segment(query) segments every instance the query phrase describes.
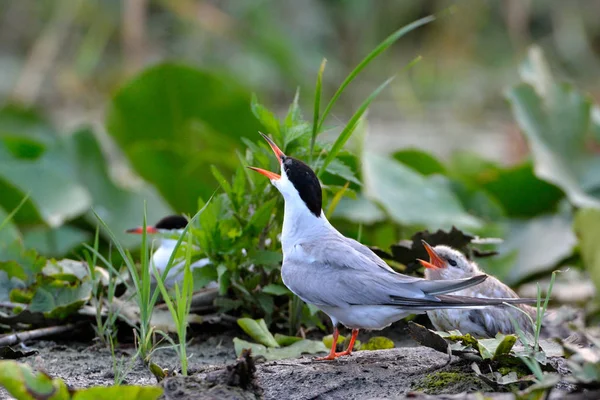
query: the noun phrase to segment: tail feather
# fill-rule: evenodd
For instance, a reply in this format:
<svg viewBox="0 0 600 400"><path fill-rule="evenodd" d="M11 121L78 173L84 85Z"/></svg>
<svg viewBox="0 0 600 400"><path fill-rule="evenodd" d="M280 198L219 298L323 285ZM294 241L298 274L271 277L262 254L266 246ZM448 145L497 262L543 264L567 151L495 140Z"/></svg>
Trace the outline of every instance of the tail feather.
<svg viewBox="0 0 600 400"><path fill-rule="evenodd" d="M435 296L437 300L421 299L394 298L393 304L411 310L418 310L423 311L439 309L473 309L484 308L490 306L505 306L508 304L535 304L538 299L530 298L483 298L463 296L444 295Z"/></svg>
<svg viewBox="0 0 600 400"><path fill-rule="evenodd" d="M441 295L454 292L473 286L480 284L488 278L488 275L482 274L470 278L451 280L424 280L417 283L417 286L427 294L434 296Z"/></svg>

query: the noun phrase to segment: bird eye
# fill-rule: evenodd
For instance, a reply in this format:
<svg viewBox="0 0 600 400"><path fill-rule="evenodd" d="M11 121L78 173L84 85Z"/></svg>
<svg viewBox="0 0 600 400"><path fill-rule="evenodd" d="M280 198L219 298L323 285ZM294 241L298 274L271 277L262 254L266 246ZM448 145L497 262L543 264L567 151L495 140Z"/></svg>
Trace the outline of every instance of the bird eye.
<svg viewBox="0 0 600 400"><path fill-rule="evenodd" d="M452 259L448 259L448 263L452 266L455 266L453 267L457 266L457 262L456 261Z"/></svg>

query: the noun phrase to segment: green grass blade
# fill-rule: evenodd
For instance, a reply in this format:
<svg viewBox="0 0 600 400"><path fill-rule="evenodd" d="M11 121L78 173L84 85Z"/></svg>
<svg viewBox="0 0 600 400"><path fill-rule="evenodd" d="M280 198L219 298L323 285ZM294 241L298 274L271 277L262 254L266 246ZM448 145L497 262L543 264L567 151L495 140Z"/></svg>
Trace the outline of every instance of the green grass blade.
<svg viewBox="0 0 600 400"><path fill-rule="evenodd" d="M152 269L155 277L157 285L170 312L170 313L175 320L174 322L179 325L179 321L177 319L177 313L174 305L170 295L164 284L160 274L156 268L156 266L152 265Z"/></svg>
<svg viewBox="0 0 600 400"><path fill-rule="evenodd" d="M329 219L332 215L343 196L347 189L348 189L350 182L346 182L342 189L337 192L334 196L330 203L326 213L326 217Z"/></svg>
<svg viewBox="0 0 600 400"><path fill-rule="evenodd" d="M372 92L361 105L351 118L332 146L331 150L327 155L322 165L318 168L317 175L319 177L329 164L334 160L354 131L360 119L366 111L371 103L379 94L393 79L393 77L387 80Z"/></svg>
<svg viewBox="0 0 600 400"><path fill-rule="evenodd" d="M139 282L139 276L135 267L135 264L129 253L123 247L118 241L118 240L114 234L109 228L102 218L93 210L92 211L99 222L104 228L109 236L112 242L116 246L117 250L123 259L126 265L128 270L132 276L133 283L136 291L141 290L138 286ZM105 263L112 266L112 264L104 259ZM114 270L118 273L118 271Z"/></svg>
<svg viewBox="0 0 600 400"><path fill-rule="evenodd" d="M320 105L322 90L322 79L327 60L324 58L321 63L317 77L316 87L315 88L314 110L313 119L313 127L310 145L310 160L312 164L312 160L316 138L318 134L320 113Z"/></svg>
<svg viewBox="0 0 600 400"><path fill-rule="evenodd" d="M29 192L28 194L24 196L20 203L12 210L0 224L0 231L7 225L18 212L26 202L29 198Z"/></svg>
<svg viewBox="0 0 600 400"><path fill-rule="evenodd" d="M427 16L411 23L401 28L390 35L383 41L356 66L342 83L327 105L317 125L317 135L321 129L325 119L340 96L345 89L368 64L400 38L406 34L419 27L435 20L435 16Z"/></svg>

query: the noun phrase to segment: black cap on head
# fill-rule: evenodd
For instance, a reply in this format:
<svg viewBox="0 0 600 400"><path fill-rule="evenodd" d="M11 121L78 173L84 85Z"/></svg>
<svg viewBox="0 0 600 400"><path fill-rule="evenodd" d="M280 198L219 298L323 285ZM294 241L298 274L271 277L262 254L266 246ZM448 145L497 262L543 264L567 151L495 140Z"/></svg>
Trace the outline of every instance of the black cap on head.
<svg viewBox="0 0 600 400"><path fill-rule="evenodd" d="M320 217L322 206L322 193L319 181L313 170L306 164L299 160L286 156L282 161L283 168L288 178L292 183L298 192L301 198L307 206L308 208L315 216Z"/></svg>
<svg viewBox="0 0 600 400"><path fill-rule="evenodd" d="M163 218L154 225L155 229L169 230L173 230L182 229L186 227L189 221L184 217L180 215L172 215Z"/></svg>

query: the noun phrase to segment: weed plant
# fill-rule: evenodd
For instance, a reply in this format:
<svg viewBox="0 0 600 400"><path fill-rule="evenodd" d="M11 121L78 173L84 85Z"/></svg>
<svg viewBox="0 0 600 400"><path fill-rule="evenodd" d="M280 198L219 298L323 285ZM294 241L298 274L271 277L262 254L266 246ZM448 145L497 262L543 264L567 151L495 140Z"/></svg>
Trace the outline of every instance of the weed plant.
<svg viewBox="0 0 600 400"><path fill-rule="evenodd" d="M278 236L281 231L282 216L278 211L281 200L269 183L249 173L245 166L252 165L274 170L279 168L267 147L257 134L252 133L253 140L244 139L247 149L245 154L238 153L240 164L231 180L225 178L218 169L212 168L213 175L223 189L199 219L198 228L193 227L194 256L208 257L213 264L197 272L202 282L218 281L221 297L217 301L221 311L264 318L268 325L276 324L279 329L286 329L294 335L301 325L323 327L315 309L308 306L285 288L280 277L281 250ZM343 196L355 196L360 186L356 156L344 150L344 146L358 127L371 103L392 80L387 80L370 94L353 114L332 144L318 142L318 136L324 131L326 119L344 91L373 60L402 36L416 28L432 21L434 17L426 17L399 29L383 41L348 74L321 114L322 82L326 61L321 63L317 76L312 121L305 120L299 107L297 93L285 116L280 120L254 96L251 103L252 111L270 135L285 153L307 161L322 181L327 215L331 214ZM409 66L416 64L418 57Z"/></svg>
<svg viewBox="0 0 600 400"><path fill-rule="evenodd" d="M510 317L518 337L528 351L527 354L520 355L518 356L534 375L539 384L544 381L544 376L542 368L540 364L540 360L545 362L546 355L540 350L539 341L543 319L547 310L557 271L553 271L547 292L542 305L542 295L539 283L537 285L536 319L534 320L530 315L523 310L513 305L507 304L526 315L534 328L534 333L533 337L525 333L514 318Z"/></svg>
<svg viewBox="0 0 600 400"><path fill-rule="evenodd" d="M289 292L282 283L279 271L281 252L278 235L281 230L282 216L277 214L279 198L269 183L250 174L244 166L251 165L277 168L269 150L256 134L256 140L244 140L248 148L245 154L237 153L240 163L232 180L228 180L215 167L211 172L224 191L207 201L199 200L200 210L191 220L180 237L166 269L156 280L159 288L152 290L150 258L151 250L146 232L147 221L145 211L142 228L139 269L131 255L117 240L104 221L96 214L100 224L106 231L124 262L131 279L127 284L128 291L139 308L140 322L135 334L140 356L147 362L154 348L154 330L151 324L152 311L161 292L176 323L179 340L178 350L184 371L187 360L185 345L186 316L189 309L193 284L190 280L189 261L197 256L208 257L212 263L194 272L200 285L212 281L218 281L221 296L216 302L222 312L233 311L240 315L263 316L268 324L276 323L281 328L288 328L291 333L296 333L301 325L322 327L316 309L309 307ZM383 41L352 70L326 105L324 112L320 113L322 75L326 66L323 60L317 78L312 125L303 118L296 95L284 119L280 121L253 96L251 104L252 111L283 151L310 162L311 166L322 180L330 214L343 195L353 196L360 183L357 177L356 157L343 149L376 96L391 82L391 77L372 92L351 117L331 146L317 141L327 117L344 91L367 65L402 36L416 28L432 21L434 17L426 17L399 29ZM185 259L186 267L182 287L176 286L173 298L167 292L164 282L176 259ZM118 270L95 249L88 247L91 253L105 264L111 272L118 275ZM187 237L187 243L180 248L183 237Z"/></svg>

